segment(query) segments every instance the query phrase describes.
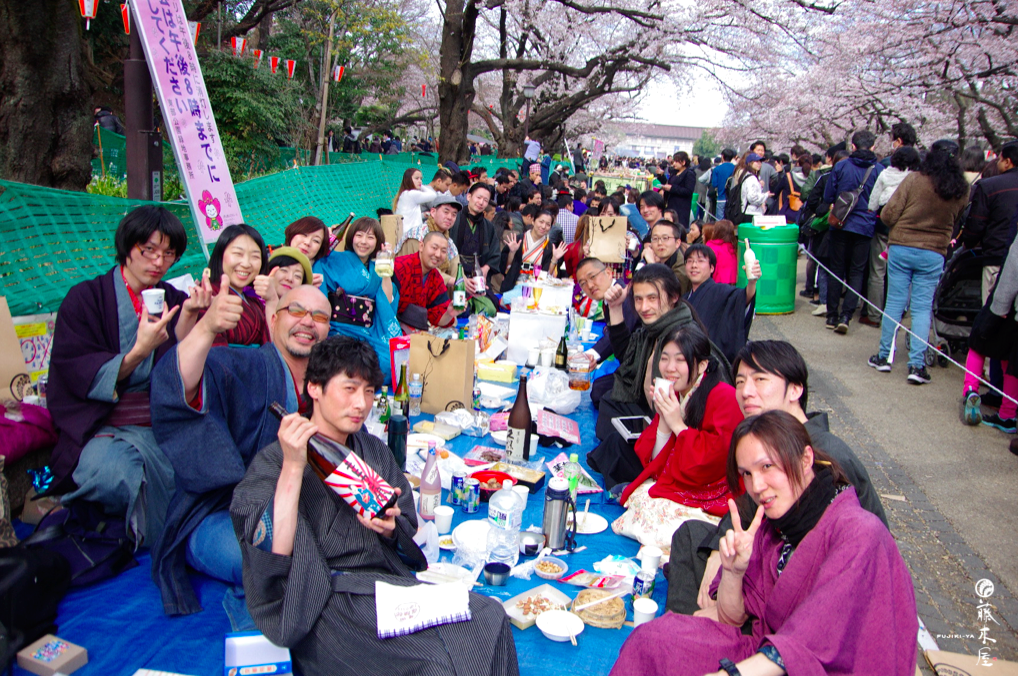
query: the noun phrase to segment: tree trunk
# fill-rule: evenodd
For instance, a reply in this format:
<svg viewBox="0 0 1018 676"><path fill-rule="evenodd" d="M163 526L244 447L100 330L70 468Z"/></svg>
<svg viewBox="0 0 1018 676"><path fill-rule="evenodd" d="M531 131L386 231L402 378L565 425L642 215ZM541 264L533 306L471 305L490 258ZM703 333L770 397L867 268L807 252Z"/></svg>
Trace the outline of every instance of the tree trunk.
<svg viewBox="0 0 1018 676"><path fill-rule="evenodd" d="M265 51L269 50L269 42L271 35L273 20L273 13L268 13L259 23L257 28L258 38L257 44L255 48Z"/></svg>
<svg viewBox="0 0 1018 676"><path fill-rule="evenodd" d="M84 25L75 3L70 0L0 0L0 109L0 178L61 189L84 190L91 177L92 133L92 89L85 79Z"/></svg>
<svg viewBox="0 0 1018 676"><path fill-rule="evenodd" d="M477 15L475 0L447 0L443 24L443 37L440 53L439 112L440 125L439 144L439 164L451 161L465 165L470 159L469 146L466 136L468 132L468 117L475 98L474 77L470 65Z"/></svg>

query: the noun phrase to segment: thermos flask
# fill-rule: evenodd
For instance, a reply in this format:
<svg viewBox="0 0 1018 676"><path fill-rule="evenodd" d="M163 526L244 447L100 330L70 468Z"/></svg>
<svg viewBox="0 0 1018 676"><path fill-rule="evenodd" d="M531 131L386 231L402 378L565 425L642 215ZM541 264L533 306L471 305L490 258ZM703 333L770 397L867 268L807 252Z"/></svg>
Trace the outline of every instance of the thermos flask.
<svg viewBox="0 0 1018 676"><path fill-rule="evenodd" d="M542 529L546 539L547 546L554 550L566 547L571 550L575 547L575 505L570 497L568 480L556 476L549 481L545 494L545 500ZM571 505L574 517L571 531L567 529L567 516Z"/></svg>

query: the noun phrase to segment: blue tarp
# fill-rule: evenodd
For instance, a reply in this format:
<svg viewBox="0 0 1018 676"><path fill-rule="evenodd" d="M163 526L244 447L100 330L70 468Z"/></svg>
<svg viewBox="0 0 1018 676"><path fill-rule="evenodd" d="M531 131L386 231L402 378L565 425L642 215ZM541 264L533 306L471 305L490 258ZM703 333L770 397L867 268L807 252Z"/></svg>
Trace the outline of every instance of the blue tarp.
<svg viewBox="0 0 1018 676"><path fill-rule="evenodd" d="M147 552L138 557L140 565L107 582L69 594L60 607L58 636L88 649L89 661L75 676L130 675L142 668L199 676L223 674L224 656L223 636L232 629L221 603L227 586L196 573L192 576L205 611L191 616L175 618L164 617L157 588L151 578L151 559ZM594 676L608 674L630 629L611 630L587 627L577 639L579 646L550 642L536 626L523 631L513 627L521 674L527 676L566 673ZM577 536L578 544L587 546L585 551L563 557L571 572L580 569L593 570L593 564L612 554L634 557L640 547L636 541L616 535L609 529L601 534ZM579 408L570 417L580 424L582 443L573 448L586 468L585 454L597 444L593 436L595 413L586 392ZM506 587L478 587L478 592L505 600L547 582L535 576L529 582L512 578ZM543 512L544 489L530 497L523 524L540 526ZM589 509L613 522L624 510L594 495ZM461 436L450 442L449 449L461 456L477 444L493 445L492 440ZM662 611L665 605L666 582L659 572L654 597ZM484 503L478 513L467 515L457 509L453 527L466 520L487 517ZM572 598L580 591L580 587L550 582ZM546 460L558 455L558 449L540 449ZM29 672L15 667L15 675L28 676ZM615 363L604 365L601 372L611 370ZM632 616L631 603L627 603L630 620ZM443 552L443 561L451 557Z"/></svg>

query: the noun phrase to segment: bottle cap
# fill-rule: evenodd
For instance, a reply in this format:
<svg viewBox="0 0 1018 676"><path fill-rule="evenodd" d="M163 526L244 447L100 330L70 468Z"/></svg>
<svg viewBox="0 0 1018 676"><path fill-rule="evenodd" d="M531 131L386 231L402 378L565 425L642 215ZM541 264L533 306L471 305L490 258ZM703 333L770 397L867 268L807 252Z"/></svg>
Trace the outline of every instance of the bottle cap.
<svg viewBox="0 0 1018 676"><path fill-rule="evenodd" d="M569 457L570 462L577 463L578 461L578 454L576 453L571 453Z"/></svg>
<svg viewBox="0 0 1018 676"><path fill-rule="evenodd" d="M504 479L502 483L502 488L506 490L511 490L513 486L513 483L511 479Z"/></svg>
<svg viewBox="0 0 1018 676"><path fill-rule="evenodd" d="M552 490L563 491L569 490L569 486L568 482L565 478L559 477L555 477L550 479L548 483L548 489Z"/></svg>

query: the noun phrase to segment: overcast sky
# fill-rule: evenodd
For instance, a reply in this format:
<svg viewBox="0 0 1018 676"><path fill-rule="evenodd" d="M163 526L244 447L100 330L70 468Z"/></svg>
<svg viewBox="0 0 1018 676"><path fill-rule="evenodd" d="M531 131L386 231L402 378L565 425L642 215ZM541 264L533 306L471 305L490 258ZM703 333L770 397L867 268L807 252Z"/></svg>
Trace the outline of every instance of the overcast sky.
<svg viewBox="0 0 1018 676"><path fill-rule="evenodd" d="M671 84L663 82L656 82L650 85L638 113L649 123L699 127L716 127L720 126L727 111L727 104L721 94L703 80L692 92L677 92Z"/></svg>

